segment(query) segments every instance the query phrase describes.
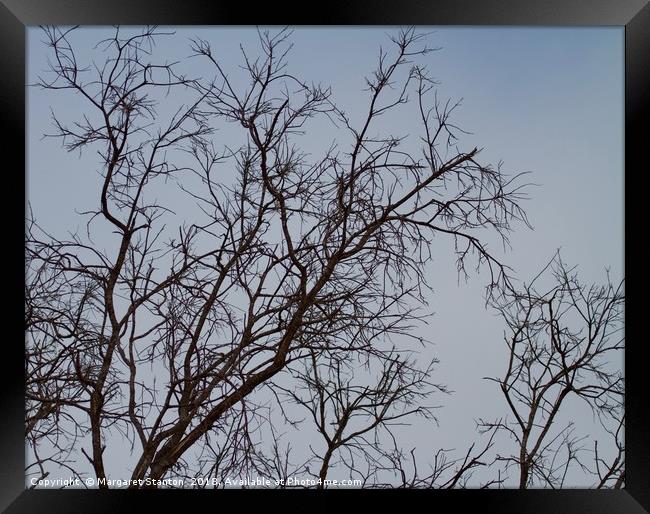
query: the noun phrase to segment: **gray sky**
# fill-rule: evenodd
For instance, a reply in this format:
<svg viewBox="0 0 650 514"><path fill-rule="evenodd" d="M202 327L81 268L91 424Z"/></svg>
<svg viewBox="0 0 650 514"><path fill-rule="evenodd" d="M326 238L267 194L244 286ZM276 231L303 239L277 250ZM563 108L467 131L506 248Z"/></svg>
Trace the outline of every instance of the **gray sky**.
<svg viewBox="0 0 650 514"><path fill-rule="evenodd" d="M539 185L529 191L531 199L524 204L535 230L519 227L511 238L512 250L499 252L522 280L532 277L559 247L566 263L577 264L584 282L603 281L605 267L611 267L613 281L623 277L624 178L623 173L623 110L624 33L622 28L528 28L422 27L433 32L430 43L443 48L428 55L425 60L435 78L440 81L439 96L464 99L455 117L456 124L473 134L461 138L461 148L483 147L482 161L496 163L502 159L506 173L530 171L529 180ZM458 280L449 246L434 249L436 257L429 272L435 292L429 303L435 313L426 335L436 343L432 350L441 361L434 378L455 392L451 397L441 398L440 425L434 432L415 425L410 433L415 445L462 449L476 439L474 418L494 418L505 411L495 386L481 377L503 373L505 363L501 321L484 308L483 288L487 277L474 275L467 283ZM80 226L80 218L73 212L95 204L98 197L96 156L65 153L57 139L41 139L42 134L52 132L49 115L50 108L68 120L86 108L74 94L28 89L27 123L28 163L27 195L37 219L45 229L60 236ZM289 57L290 70L301 77L332 86L333 98L352 118L363 115L368 103L362 76L374 69L380 44L386 45L393 28L296 28L293 38L294 48ZM195 75L203 72L197 60L189 60L189 37L199 36L210 41L226 71L240 65L239 43L255 49L256 30L247 28L185 27L160 42L155 53L171 61L180 60L183 67ZM33 83L45 67L47 53L40 28L28 29L27 83ZM317 157L337 132L316 124L300 142ZM71 39L81 59L106 29L91 28L78 31ZM408 131L413 122L406 116L390 119L390 125Z"/></svg>

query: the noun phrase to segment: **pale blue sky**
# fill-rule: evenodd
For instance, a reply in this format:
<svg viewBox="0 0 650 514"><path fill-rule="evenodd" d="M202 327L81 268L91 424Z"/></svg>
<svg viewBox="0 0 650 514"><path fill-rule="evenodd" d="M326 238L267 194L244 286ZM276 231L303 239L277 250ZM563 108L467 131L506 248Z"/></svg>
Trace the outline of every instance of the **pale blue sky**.
<svg viewBox="0 0 650 514"><path fill-rule="evenodd" d="M461 148L483 147L482 160L495 163L503 159L505 172L531 171L529 179L540 186L533 188L525 205L534 231L521 226L511 237L512 250L503 254L505 262L514 268L520 278L528 279L561 247L565 262L578 265L584 281L603 281L605 266L611 267L614 281L623 277L624 153L624 33L621 27L578 28L420 27L424 31L433 31L429 43L442 48L425 59L434 77L440 81L439 96L464 99L455 119L457 125L473 133L461 139ZM476 439L473 420L479 417L493 418L503 412L497 389L481 377L502 373L504 365L501 321L484 309L483 288L487 279L478 275L466 283L458 281L448 245L435 250L436 260L429 271L436 294L429 300L435 315L428 330L441 365L435 379L448 385L456 394L444 399L434 445L461 449ZM70 118L86 108L75 95L28 88L28 162L27 195L39 222L57 236L81 226L74 211L96 204L98 185L94 155L67 154L56 139L41 140L42 133L51 132L49 108ZM387 45L387 36L396 28L312 28L295 28L288 69L301 77L332 86L334 100L353 117L362 115L367 105L363 76L373 70L380 44ZM176 29L176 36L161 40L155 54L181 63L192 75L209 73L198 60L185 59L190 54L188 38L198 36L210 41L225 70L233 70L240 63L239 44L255 49L256 31L250 28L188 27ZM28 29L28 84L45 68L46 51L39 28ZM315 125L301 141L316 157L338 133L327 126ZM76 48L89 49L106 29L90 28L78 31L71 39ZM408 132L411 121L406 115L383 121ZM414 433L413 438L426 445L430 435Z"/></svg>

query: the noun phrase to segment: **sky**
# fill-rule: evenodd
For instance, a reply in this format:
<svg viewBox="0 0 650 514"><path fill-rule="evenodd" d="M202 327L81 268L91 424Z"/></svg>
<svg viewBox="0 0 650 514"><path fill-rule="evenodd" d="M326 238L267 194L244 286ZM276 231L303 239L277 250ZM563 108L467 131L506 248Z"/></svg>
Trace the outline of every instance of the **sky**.
<svg viewBox="0 0 650 514"><path fill-rule="evenodd" d="M520 279L530 279L560 247L564 261L577 267L584 282L603 282L605 268L610 268L614 281L623 278L624 220L624 81L624 33L621 27L576 28L418 27L430 33L430 44L441 48L423 59L439 82L438 95L463 100L454 120L460 127L471 132L460 141L467 148L480 147L482 161L496 163L502 160L506 173L529 171L528 181L536 183L524 205L534 230L519 226L511 236L511 249L504 252L493 246ZM455 393L442 399L437 429L414 426L410 437L420 445L463 449L476 439L474 419L493 418L504 410L496 387L482 378L504 372L503 325L493 312L486 310L483 293L488 277L474 273L467 282L458 279L449 245L434 249L435 260L429 271L435 293L428 300L434 316L425 333L435 344L431 353L441 360L434 377ZM97 156L64 152L58 139L41 137L52 132L50 109L72 118L85 109L76 96L28 87L27 118L28 167L27 172L27 199L37 219L48 231L61 236L81 226L77 212L97 203ZM288 58L292 72L313 81L331 85L334 99L351 117L361 116L368 104L363 76L374 68L380 44L386 45L396 27L296 27L292 38L294 46ZM159 43L156 53L198 75L204 71L197 60L189 59L189 38L199 36L210 41L225 70L234 69L240 64L239 44L253 48L257 37L253 27L183 27ZM47 52L40 29L33 27L27 31L27 84L33 83L46 66ZM107 30L100 27L79 29L71 39L83 59ZM332 130L316 124L300 141L313 156L325 150ZM412 121L405 117L384 122L407 129ZM116 466L122 456L113 455Z"/></svg>

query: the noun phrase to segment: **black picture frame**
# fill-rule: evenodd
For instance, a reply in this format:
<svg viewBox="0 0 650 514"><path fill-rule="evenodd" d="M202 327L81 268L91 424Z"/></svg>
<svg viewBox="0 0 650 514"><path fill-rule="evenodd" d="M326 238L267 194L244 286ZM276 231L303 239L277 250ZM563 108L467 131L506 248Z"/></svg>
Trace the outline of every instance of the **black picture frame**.
<svg viewBox="0 0 650 514"><path fill-rule="evenodd" d="M0 507L8 513L29 512L115 512L177 509L180 504L185 511L201 501L215 510L224 508L223 501L245 501L246 511L252 510L252 502L263 508L276 507L310 512L349 506L349 501L358 495L367 508L422 508L445 512L475 507L483 512L518 513L582 512L587 513L640 513L650 511L650 416L643 399L649 394L642 348L646 340L638 337L641 290L636 280L643 252L633 250L640 240L630 221L643 219L638 211L644 204L634 196L642 194L636 178L648 168L643 156L650 92L650 6L647 0L555 0L462 0L378 2L370 0L338 1L282 9L277 3L211 2L200 0L107 0L102 2L85 0L2 0L0 7L0 95L5 133L1 148L6 158L10 153L18 156L16 166L4 159L4 250L7 261L4 271L4 321L5 335L2 361L2 413L0 445ZM624 490L522 490L382 491L331 490L321 494L315 491L174 491L24 490L24 340L19 323L23 315L24 275L16 270L24 269L24 235L25 179L20 162L25 163L25 27L44 24L72 25L149 24L172 25L272 24L289 25L424 25L625 26L625 196L626 343L625 360L626 390L626 484Z"/></svg>

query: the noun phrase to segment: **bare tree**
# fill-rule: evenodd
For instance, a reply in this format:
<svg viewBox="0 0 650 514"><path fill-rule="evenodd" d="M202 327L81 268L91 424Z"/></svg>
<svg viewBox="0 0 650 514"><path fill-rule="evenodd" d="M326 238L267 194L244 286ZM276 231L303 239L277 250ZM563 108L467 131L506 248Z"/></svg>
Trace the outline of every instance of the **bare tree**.
<svg viewBox="0 0 650 514"><path fill-rule="evenodd" d="M480 488L499 487L504 481L498 469L495 477L480 481L476 481L474 475L479 468L490 469L493 463L490 453L492 451L497 430L491 431L486 443L481 447L477 447L476 443L472 443L461 457L453 458L453 450L440 448L434 454L427 467L427 472L423 474L417 461L414 448L407 452L396 444L391 452L387 454L389 463L382 469L398 476L398 488L431 488L442 489L467 488L471 482L473 487ZM391 483L380 484L384 487L396 487Z"/></svg>
<svg viewBox="0 0 650 514"><path fill-rule="evenodd" d="M363 362L331 360L324 360L314 352L311 361L305 363L305 372L296 376L298 385L285 392L292 401L307 409L309 416L323 440L325 448L322 454L314 452L319 487L323 487L336 455L340 456L340 465L347 467L352 476L359 474L364 485L375 476L385 455L383 438L396 439L391 428L412 415L432 416L432 408L421 404L429 399L435 389L444 391L443 387L429 383L429 376L433 365L421 370L404 358L390 352L381 356L381 368L377 370L378 378L368 377L376 370L365 370ZM361 461L364 465L365 472L359 472Z"/></svg>
<svg viewBox="0 0 650 514"><path fill-rule="evenodd" d="M556 488L563 487L571 469L581 469L595 475L594 487L621 487L624 479L623 409L624 381L620 367L614 363L621 359L624 342L623 311L624 301L623 282L612 284L608 272L606 284L586 286L580 282L574 268L568 268L558 253L530 283L518 291L510 290L495 304L507 326L506 342L509 350L507 368L502 378L489 379L498 383L511 417L493 422L481 421L481 429L507 433L516 444L516 451L511 455L500 455L496 458L508 468L516 467L518 488L537 486ZM597 435L578 435L572 419L567 421L567 410L578 401L586 402L602 426L609 447L614 442L615 454L605 457L599 452Z"/></svg>
<svg viewBox="0 0 650 514"><path fill-rule="evenodd" d="M365 118L356 124L334 103L330 89L294 76L289 70L290 31L259 32L259 56L242 49L242 71L225 69L207 41L193 40L192 52L212 78L184 76L176 63L154 61L156 40L170 35L153 27L134 34L116 27L114 36L97 44L103 60L80 64L73 46L74 29L45 28L44 33L50 49L50 69L37 82L41 88L76 95L88 108L81 118L68 122L54 114L55 134L71 152L95 150L100 156L96 208L83 214L87 229L61 240L30 218L27 236L27 301L28 437L38 467L46 468L39 450L44 437L57 441L56 463L86 472L70 452L77 445L100 480L109 477L103 452L117 440L127 440L134 456L130 487L157 487L161 479L204 470L218 476L265 468L288 474L288 454L277 446L266 457L255 442L286 398L286 381L296 379L317 395L313 398L292 394L293 400L316 415L315 423L328 444L317 476L325 477L334 452L343 449L369 455L366 438L404 415L429 412L420 402L431 389L430 368L419 368L405 356L414 328L426 318L427 264L433 244L449 239L461 274L470 262L490 272L490 289L508 283L507 268L489 251L482 234L497 234L506 244L513 222L528 223L519 202L524 198L521 181L479 161L479 150L460 151L451 115L458 104L438 100L434 83L419 59L430 52L425 36L410 29L396 33L388 50L380 50L377 68L366 79L368 104ZM329 120L349 142L330 145L316 160L300 150L300 139L314 117ZM410 105L419 118L420 132L413 137L388 133L380 120ZM379 372L379 381L354 384L340 375L347 363L359 362ZM214 127L227 123L240 130L240 146L220 146ZM192 221L177 222L173 207L192 203ZM158 202L156 195L175 186L169 194L183 195L176 203ZM321 424L322 402L332 409L334 425ZM349 421L358 412L369 423L356 428Z"/></svg>

